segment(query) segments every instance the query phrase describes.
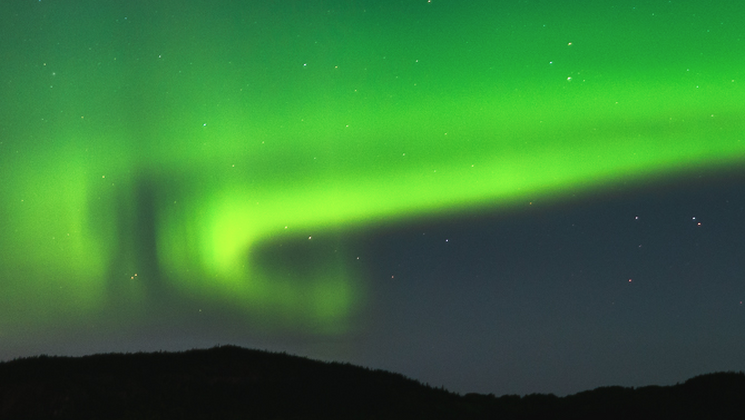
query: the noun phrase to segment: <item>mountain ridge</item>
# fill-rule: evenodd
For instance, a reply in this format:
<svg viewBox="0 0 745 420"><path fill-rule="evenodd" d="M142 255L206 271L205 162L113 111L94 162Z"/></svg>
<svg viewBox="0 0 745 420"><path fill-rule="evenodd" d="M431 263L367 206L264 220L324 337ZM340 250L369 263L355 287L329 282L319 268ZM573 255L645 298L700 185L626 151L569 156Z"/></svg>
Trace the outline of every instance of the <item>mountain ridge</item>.
<svg viewBox="0 0 745 420"><path fill-rule="evenodd" d="M99 354L77 357L43 355L0 362L0 419L86 418L135 419L238 419L502 419L677 418L741 418L745 405L745 372L720 372L696 376L681 384L632 388L609 386L561 397L552 394L506 395L500 397L474 393L461 395L408 378L400 374L342 363L318 361L303 357L226 345L212 348L173 352Z"/></svg>

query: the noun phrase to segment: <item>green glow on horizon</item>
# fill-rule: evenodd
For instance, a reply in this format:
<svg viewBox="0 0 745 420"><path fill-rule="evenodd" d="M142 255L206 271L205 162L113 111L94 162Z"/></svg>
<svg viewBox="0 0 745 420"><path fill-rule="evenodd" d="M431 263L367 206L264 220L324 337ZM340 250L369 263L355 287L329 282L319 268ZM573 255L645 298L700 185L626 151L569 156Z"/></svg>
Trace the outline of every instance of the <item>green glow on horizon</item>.
<svg viewBox="0 0 745 420"><path fill-rule="evenodd" d="M67 323L75 324L105 311L112 301L126 301L121 316L137 320L154 283L197 299L211 299L239 309L268 329L308 329L329 335L347 331L355 311L365 303L365 289L354 278L353 255L333 245L338 231L429 215L511 206L536 198L550 200L566 194L698 168L715 168L741 164L745 157L745 125L743 121L742 48L700 59L697 48L680 52L681 38L665 39L639 57L611 31L606 40L594 38L593 28L565 29L544 37L514 33L503 40L481 27L457 30L480 42L480 53L467 54L460 42L430 31L425 39L406 32L409 44L379 38L375 27L352 31L366 16L331 19L301 41L279 40L287 26L258 35L240 25L213 35L222 18L208 14L204 28L190 28L196 45L186 45L167 31L181 27L180 12L153 26L163 32L147 33L136 47L116 39L110 49L65 55L50 47L37 52L15 51L35 70L13 75L18 81L3 87L9 100L1 109L6 121L0 152L1 267L0 336ZM276 257L286 263L270 263L280 244L288 244L313 261L291 268L293 255ZM65 45L94 45L99 33L94 28L61 41ZM131 35L128 25L150 28L134 16L117 30ZM328 35L328 27L349 29L352 35ZM444 11L433 15L431 26L452 16ZM491 53L505 44L504 57ZM287 17L289 26L304 16ZM653 30L661 38L667 26ZM315 47L318 38L328 48Z"/></svg>

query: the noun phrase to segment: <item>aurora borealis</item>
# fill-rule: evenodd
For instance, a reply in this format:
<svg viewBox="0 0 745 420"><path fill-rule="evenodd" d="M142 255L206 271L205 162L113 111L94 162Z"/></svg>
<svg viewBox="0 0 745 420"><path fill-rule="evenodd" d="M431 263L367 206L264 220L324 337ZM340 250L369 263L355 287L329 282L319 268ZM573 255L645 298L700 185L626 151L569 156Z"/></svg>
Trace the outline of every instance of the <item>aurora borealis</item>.
<svg viewBox="0 0 745 420"><path fill-rule="evenodd" d="M567 5L528 1L511 3L438 1L320 2L173 2L11 1L1 5L0 67L0 213L0 340L7 345L3 358L37 350L48 336L117 336L136 337L157 319L161 329L185 331L181 343L229 320L231 334L243 329L270 337L302 335L332 341L363 334L380 303L364 249L378 232L438 220L470 219L480 214L523 213L525 207L562 205L573 198L690 176L698 171L732 170L745 160L743 8L718 1L705 7L689 1L577 2ZM224 313L190 333L191 318L208 309Z"/></svg>

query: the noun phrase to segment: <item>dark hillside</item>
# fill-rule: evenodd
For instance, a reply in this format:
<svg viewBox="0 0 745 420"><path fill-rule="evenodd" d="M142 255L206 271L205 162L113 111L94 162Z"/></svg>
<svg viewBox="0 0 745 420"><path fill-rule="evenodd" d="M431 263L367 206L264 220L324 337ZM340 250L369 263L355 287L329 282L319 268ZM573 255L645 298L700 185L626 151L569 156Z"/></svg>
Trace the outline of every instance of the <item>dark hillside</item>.
<svg viewBox="0 0 745 420"><path fill-rule="evenodd" d="M343 364L319 362L299 357L227 346L205 350L195 350L179 353L104 354L77 358L40 356L0 364L0 393L2 400L0 415L4 418L209 418L221 419L242 418L270 419L277 418L434 418L455 418L464 406L457 395L422 385L401 375Z"/></svg>
<svg viewBox="0 0 745 420"><path fill-rule="evenodd" d="M40 356L0 363L0 419L392 419L633 419L741 418L745 409L745 373L719 373L699 376L678 385L666 387L652 386L640 388L605 387L561 398L552 395L502 396L471 394L463 396L427 386L397 374L345 364L320 362L300 357L228 346L174 353L105 354L77 358Z"/></svg>

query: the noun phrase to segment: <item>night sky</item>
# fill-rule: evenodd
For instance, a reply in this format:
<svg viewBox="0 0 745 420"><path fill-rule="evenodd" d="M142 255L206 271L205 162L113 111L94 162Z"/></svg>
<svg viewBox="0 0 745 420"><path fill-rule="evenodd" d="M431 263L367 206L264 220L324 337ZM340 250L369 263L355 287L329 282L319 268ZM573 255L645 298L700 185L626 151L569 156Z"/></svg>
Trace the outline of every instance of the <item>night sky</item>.
<svg viewBox="0 0 745 420"><path fill-rule="evenodd" d="M177 350L233 344L389 370L460 393L527 394L536 392L563 395L606 385L668 385L714 370L745 370L745 102L745 7L736 2L640 1L509 2L432 0L332 1L177 1L7 0L0 9L0 361L39 354L80 355L102 352Z"/></svg>

